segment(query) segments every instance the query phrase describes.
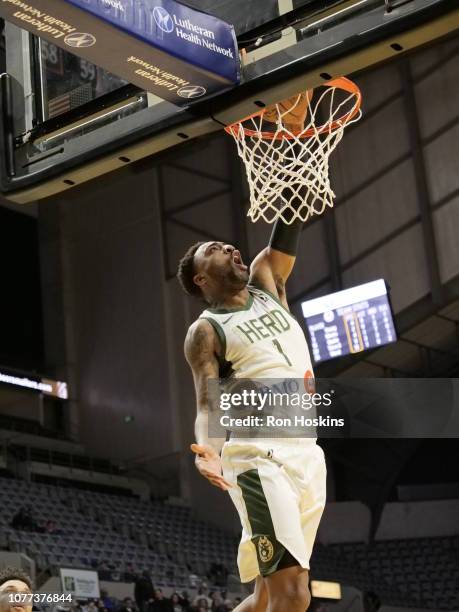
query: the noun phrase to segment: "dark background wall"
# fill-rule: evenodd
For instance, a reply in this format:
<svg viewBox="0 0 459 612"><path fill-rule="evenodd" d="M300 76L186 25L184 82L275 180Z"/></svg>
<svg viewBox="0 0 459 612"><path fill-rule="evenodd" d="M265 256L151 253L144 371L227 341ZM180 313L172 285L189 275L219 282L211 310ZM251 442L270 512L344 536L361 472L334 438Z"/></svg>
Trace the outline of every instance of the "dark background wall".
<svg viewBox="0 0 459 612"><path fill-rule="evenodd" d="M12 210L0 207L0 250L1 272L0 317L0 364L19 367L26 369L41 369L44 358L44 347L42 317L42 296L40 272L38 223L35 217L18 213Z"/></svg>

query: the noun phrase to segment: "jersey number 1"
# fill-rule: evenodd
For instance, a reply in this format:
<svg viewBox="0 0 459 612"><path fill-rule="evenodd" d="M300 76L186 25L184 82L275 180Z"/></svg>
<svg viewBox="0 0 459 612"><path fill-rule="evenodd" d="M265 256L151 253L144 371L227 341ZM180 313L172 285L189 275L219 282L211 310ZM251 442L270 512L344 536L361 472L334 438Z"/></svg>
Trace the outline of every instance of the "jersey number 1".
<svg viewBox="0 0 459 612"><path fill-rule="evenodd" d="M284 358L289 366L292 366L292 364L288 357L284 352L281 345L277 339L273 340L273 342L274 345Z"/></svg>

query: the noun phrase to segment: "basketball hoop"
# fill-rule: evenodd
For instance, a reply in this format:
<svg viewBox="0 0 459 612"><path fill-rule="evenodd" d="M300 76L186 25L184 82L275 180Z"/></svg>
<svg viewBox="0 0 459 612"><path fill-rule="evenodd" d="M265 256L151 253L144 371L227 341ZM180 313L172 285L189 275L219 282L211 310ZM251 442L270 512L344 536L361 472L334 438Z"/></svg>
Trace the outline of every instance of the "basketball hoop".
<svg viewBox="0 0 459 612"><path fill-rule="evenodd" d="M342 138L346 127L361 118L361 93L357 85L344 76L324 83L322 91L306 92L299 95L288 109L282 102L269 109L270 117L268 121L264 115L269 110L265 108L225 128L226 132L232 135L236 143L239 155L245 164L250 191L250 207L248 215L254 223L261 217L270 224L280 217L288 225L298 218L305 222L310 216L323 214L327 206L332 207L335 196L329 181L329 157ZM295 116L295 109L300 103L307 105L305 122L295 127L291 118Z"/></svg>

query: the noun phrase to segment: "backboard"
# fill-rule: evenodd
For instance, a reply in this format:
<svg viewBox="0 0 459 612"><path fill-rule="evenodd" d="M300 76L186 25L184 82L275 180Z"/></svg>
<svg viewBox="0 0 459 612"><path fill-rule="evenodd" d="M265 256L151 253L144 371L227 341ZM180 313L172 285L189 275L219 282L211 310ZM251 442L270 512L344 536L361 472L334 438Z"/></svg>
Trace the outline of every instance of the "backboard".
<svg viewBox="0 0 459 612"><path fill-rule="evenodd" d="M312 88L335 76L348 75L451 33L459 28L459 7L455 0L225 0L184 0L182 4L204 11L233 25L237 37L241 66L241 83L220 93L174 104L128 82L115 74L80 57L44 40L9 22L1 20L3 49L0 53L1 88L0 145L1 151L0 190L9 200L25 203L38 200L137 160L194 138L214 132L259 108L307 88Z"/></svg>

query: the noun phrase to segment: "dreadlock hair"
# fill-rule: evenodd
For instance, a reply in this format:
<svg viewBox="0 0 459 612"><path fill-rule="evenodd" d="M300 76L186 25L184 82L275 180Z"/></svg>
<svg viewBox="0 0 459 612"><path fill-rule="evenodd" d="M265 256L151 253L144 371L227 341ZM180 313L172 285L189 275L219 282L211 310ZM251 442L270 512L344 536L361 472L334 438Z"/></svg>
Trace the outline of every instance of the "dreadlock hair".
<svg viewBox="0 0 459 612"><path fill-rule="evenodd" d="M196 273L194 266L194 256L198 248L205 243L201 241L192 245L186 252L180 261L178 267L178 279L182 287L187 294L197 297L203 297L200 287L195 284L193 278Z"/></svg>
<svg viewBox="0 0 459 612"><path fill-rule="evenodd" d="M18 580L23 582L32 590L32 582L31 578L25 571L20 568L10 566L3 568L0 572L0 587L5 583L11 580Z"/></svg>

